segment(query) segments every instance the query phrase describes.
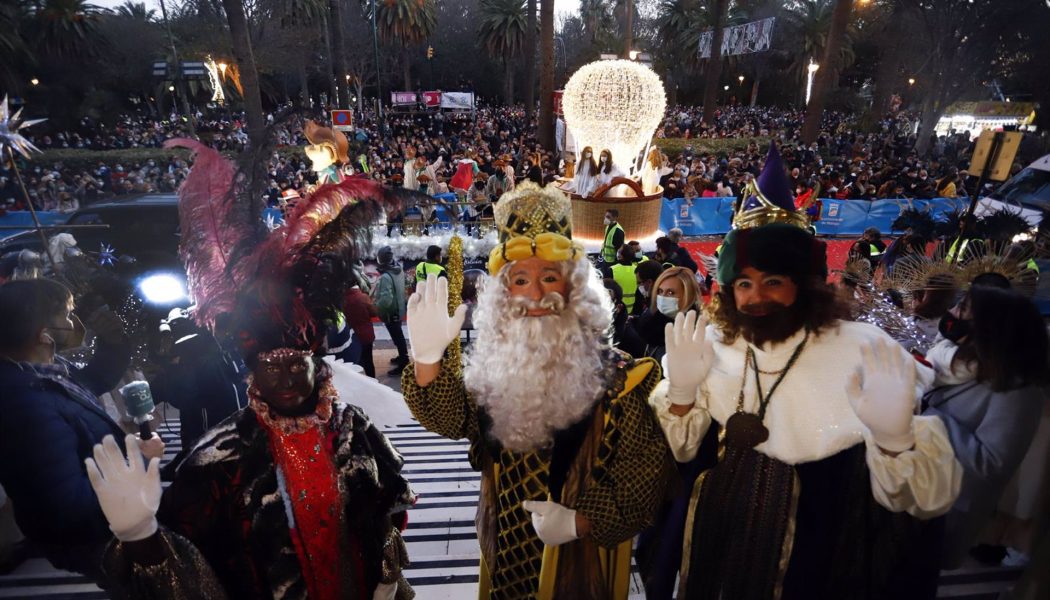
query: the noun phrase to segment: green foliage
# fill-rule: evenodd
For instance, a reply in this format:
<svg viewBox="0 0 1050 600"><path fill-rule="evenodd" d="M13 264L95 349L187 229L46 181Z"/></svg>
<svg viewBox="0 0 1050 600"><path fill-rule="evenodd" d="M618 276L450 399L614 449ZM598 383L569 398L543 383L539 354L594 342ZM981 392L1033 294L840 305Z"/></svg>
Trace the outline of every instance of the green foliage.
<svg viewBox="0 0 1050 600"><path fill-rule="evenodd" d="M672 160L677 159L687 147L691 147L695 155L706 154L725 155L735 152L745 150L751 142L757 142L760 148L767 146L770 138L762 137L708 139L702 138L691 139L679 138L659 138L654 140L655 145Z"/></svg>
<svg viewBox="0 0 1050 600"><path fill-rule="evenodd" d="M527 25L526 4L524 0L480 0L480 22L478 26L478 38L492 57L506 61L517 57L522 53Z"/></svg>
<svg viewBox="0 0 1050 600"><path fill-rule="evenodd" d="M132 165L144 163L151 159L159 163L165 163L173 157L185 160L189 158L189 151L184 149L146 148L133 148L114 150L51 149L31 155L30 163L50 166L59 163L68 168L76 170L95 170L100 162L112 167L118 163L130 169ZM300 147L289 146L276 149L277 153L282 157L305 159L305 155ZM237 158L237 152L223 152L228 158Z"/></svg>
<svg viewBox="0 0 1050 600"><path fill-rule="evenodd" d="M375 3L377 14L377 24L380 36L386 43L395 43L403 47L421 43L435 32L437 26L435 0L383 0Z"/></svg>

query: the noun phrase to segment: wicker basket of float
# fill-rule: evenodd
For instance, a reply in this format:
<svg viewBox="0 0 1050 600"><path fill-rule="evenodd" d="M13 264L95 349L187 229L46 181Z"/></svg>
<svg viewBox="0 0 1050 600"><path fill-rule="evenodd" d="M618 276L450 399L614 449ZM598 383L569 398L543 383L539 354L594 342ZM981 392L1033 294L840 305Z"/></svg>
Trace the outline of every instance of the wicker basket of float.
<svg viewBox="0 0 1050 600"><path fill-rule="evenodd" d="M619 214L618 221L625 231L628 238L639 239L650 236L659 229L662 206L662 188L658 187L654 194L646 195L639 183L629 178L617 177L607 184L597 188L591 196L585 198L574 193L570 194L573 217L573 237L600 241L605 236L604 215L607 210L616 209ZM625 186L628 196L607 196L608 192L620 185Z"/></svg>

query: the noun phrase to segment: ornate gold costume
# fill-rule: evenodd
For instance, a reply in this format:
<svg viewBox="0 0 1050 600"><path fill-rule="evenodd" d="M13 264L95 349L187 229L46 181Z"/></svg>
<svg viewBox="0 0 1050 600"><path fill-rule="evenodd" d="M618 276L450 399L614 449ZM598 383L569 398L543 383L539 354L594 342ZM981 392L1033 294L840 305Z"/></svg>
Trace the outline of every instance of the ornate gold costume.
<svg viewBox="0 0 1050 600"><path fill-rule="evenodd" d="M585 516L593 526L589 537L546 549L534 531L528 514L520 505L525 500L548 500L552 450L521 453L508 451L483 435L485 417L465 388L460 372L446 359L439 377L425 388L417 386L411 366L402 377L402 389L410 409L424 427L452 439L469 439L471 465L481 472L481 495L476 522L482 553L480 597L499 599L553 598L626 599L630 566L631 538L650 523L662 498L674 466L663 434L646 400L661 377L660 367L651 359L634 360L613 350L604 362L608 393L598 400L578 451L571 458L558 501Z"/></svg>

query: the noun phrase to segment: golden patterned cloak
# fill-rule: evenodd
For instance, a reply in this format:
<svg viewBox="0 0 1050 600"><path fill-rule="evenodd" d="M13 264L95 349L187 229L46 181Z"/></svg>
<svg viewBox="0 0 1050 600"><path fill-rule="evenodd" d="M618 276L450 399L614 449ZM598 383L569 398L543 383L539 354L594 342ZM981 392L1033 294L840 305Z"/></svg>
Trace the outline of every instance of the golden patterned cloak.
<svg viewBox="0 0 1050 600"><path fill-rule="evenodd" d="M647 399L661 377L660 365L651 359L634 360L625 354L611 349L604 358L607 392L597 400L592 415L571 428L579 430L578 448L568 456L555 457L551 448L522 453L507 450L485 435L487 416L466 391L460 371L446 358L438 378L423 389L417 385L411 365L402 376L402 392L413 414L425 428L452 439L469 439L471 465L481 472L481 494L476 522L481 550L479 597L503 600L532 599L559 599L626 600L629 591L631 539L654 519L675 465L658 423ZM574 509L591 521L591 535L557 547L545 547L534 531L529 514L521 506L522 501L550 499ZM568 464L563 475L554 474L559 490L550 490L552 461Z"/></svg>

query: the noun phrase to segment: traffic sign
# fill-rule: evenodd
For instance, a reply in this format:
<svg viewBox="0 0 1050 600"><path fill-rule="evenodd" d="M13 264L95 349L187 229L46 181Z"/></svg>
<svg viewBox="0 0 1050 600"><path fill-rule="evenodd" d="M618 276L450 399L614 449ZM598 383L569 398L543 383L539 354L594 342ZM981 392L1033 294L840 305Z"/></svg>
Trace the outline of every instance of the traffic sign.
<svg viewBox="0 0 1050 600"><path fill-rule="evenodd" d="M331 110L331 121L335 130L344 131L351 131L354 129L353 122L353 112L350 110Z"/></svg>

